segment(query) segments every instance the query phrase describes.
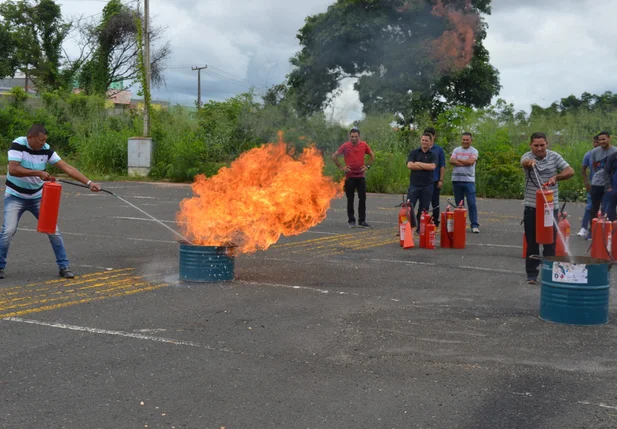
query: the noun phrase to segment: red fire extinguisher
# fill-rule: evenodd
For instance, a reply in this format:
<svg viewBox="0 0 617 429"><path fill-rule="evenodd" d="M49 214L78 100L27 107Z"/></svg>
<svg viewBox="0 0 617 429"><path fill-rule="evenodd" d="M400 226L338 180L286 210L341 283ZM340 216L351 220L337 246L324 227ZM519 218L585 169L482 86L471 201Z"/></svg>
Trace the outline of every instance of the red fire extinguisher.
<svg viewBox="0 0 617 429"><path fill-rule="evenodd" d="M448 205L445 211L441 213L441 223L442 227L440 231L440 248L452 248L452 240L454 228L454 213L451 209L451 205Z"/></svg>
<svg viewBox="0 0 617 429"><path fill-rule="evenodd" d="M466 245L466 238L467 216L467 209L464 208L463 201L461 201L459 206L454 211L454 226L452 242L452 248L457 249L464 249Z"/></svg>
<svg viewBox="0 0 617 429"><path fill-rule="evenodd" d="M610 250L612 249L612 228L613 224L604 217L598 217L592 221L592 234L591 257L599 259L611 260Z"/></svg>
<svg viewBox="0 0 617 429"><path fill-rule="evenodd" d="M559 217L558 227L559 233L557 237L556 248L556 256L567 256L567 251L566 251L569 247L569 239L571 231L571 226L568 220L568 216L562 207Z"/></svg>
<svg viewBox="0 0 617 429"><path fill-rule="evenodd" d="M552 244L554 241L553 216L554 218L554 195L553 191L545 189L546 185L545 183L542 189L538 189L536 192L536 242L539 244Z"/></svg>
<svg viewBox="0 0 617 429"><path fill-rule="evenodd" d="M420 218L420 230L419 234L420 238L419 243L420 241L419 247L422 248L426 248L427 241L426 228L431 218L431 216L425 211L424 210Z"/></svg>
<svg viewBox="0 0 617 429"><path fill-rule="evenodd" d="M431 217L429 222L426 226L426 249L429 249L434 250L435 248L436 236L436 232L435 231L436 227Z"/></svg>
<svg viewBox="0 0 617 429"><path fill-rule="evenodd" d="M57 224L61 195L62 186L54 180L56 179L51 177L51 180L44 183L43 188L40 210L37 228L38 232L49 234L55 234L57 228Z"/></svg>
<svg viewBox="0 0 617 429"><path fill-rule="evenodd" d="M409 226L408 223L408 212L407 203L403 202L403 203L399 212L398 218L399 230L400 246L402 247L404 246L405 228Z"/></svg>

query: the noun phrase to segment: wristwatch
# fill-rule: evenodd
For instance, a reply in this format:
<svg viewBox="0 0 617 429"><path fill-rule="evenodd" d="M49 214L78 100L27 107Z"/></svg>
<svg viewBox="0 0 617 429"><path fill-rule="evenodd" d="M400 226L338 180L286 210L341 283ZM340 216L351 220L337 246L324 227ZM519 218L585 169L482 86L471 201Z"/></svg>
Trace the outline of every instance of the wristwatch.
<svg viewBox="0 0 617 429"><path fill-rule="evenodd" d="M371 165L366 165L366 168L369 169L371 168Z"/></svg>

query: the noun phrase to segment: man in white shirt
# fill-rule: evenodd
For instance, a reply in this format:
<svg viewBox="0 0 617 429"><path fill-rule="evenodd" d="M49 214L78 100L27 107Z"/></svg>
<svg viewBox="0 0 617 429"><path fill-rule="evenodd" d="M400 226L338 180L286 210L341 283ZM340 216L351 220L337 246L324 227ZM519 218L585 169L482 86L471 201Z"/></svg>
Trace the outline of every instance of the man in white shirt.
<svg viewBox="0 0 617 429"><path fill-rule="evenodd" d="M461 146L454 149L450 159L450 164L454 166L452 174L452 178L453 190L457 207L466 198L471 228L473 233L479 233L478 212L476 202L475 173L475 167L478 157L478 150L472 147L472 134L466 131L462 136Z"/></svg>

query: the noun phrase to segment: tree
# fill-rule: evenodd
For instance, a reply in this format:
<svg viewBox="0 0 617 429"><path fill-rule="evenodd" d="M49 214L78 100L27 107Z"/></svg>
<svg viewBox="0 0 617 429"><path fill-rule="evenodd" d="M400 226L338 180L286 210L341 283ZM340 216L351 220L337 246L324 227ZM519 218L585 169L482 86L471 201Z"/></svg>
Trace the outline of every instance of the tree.
<svg viewBox="0 0 617 429"><path fill-rule="evenodd" d="M484 107L500 90L498 71L489 62L489 55L482 42L486 35L486 26L479 14L490 14L490 0L339 0L324 13L308 17L297 36L303 49L290 60L294 68L288 77L290 92L297 97L299 112L309 114L322 110L338 93L340 80L349 77L359 78L354 88L359 92L366 113L388 113L401 115L406 123L411 123L416 115L427 110L435 117L454 103L470 107Z"/></svg>
<svg viewBox="0 0 617 429"><path fill-rule="evenodd" d="M139 56L140 44L138 34L138 27L142 19L137 11L124 4L119 0L110 0L104 8L100 22L83 24L81 30L81 39L86 51L90 53L85 58L80 60L83 64L79 73L79 84L86 93L104 95L111 86L116 83L132 85L140 76ZM168 42L157 49L152 50L151 59L152 81L153 86L159 86L164 83L163 74L163 64L172 52ZM151 45L162 37L163 28L154 28L150 34L150 41Z"/></svg>
<svg viewBox="0 0 617 429"><path fill-rule="evenodd" d="M63 84L61 77L60 70L62 63L62 45L72 24L63 21L60 6L52 0L39 0L32 2L28 0L14 1L10 0L0 5L0 14L10 35L13 46L13 56L11 60L15 68L30 77L38 89L52 90L60 88Z"/></svg>
<svg viewBox="0 0 617 429"><path fill-rule="evenodd" d="M15 59L15 46L6 22L0 22L0 52L2 52L2 56L0 58L0 78L14 75L17 65Z"/></svg>

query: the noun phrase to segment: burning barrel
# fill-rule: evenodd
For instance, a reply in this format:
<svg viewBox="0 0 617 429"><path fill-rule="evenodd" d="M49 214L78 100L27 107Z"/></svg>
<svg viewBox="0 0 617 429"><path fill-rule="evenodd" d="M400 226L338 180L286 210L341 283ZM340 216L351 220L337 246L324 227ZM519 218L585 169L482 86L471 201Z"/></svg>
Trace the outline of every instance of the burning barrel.
<svg viewBox="0 0 617 429"><path fill-rule="evenodd" d="M229 281L234 280L235 254L236 246L232 245L210 246L192 244L186 241L180 241L179 256L179 279L186 282L201 282L205 283Z"/></svg>

